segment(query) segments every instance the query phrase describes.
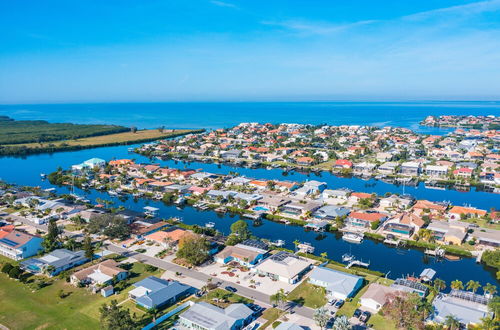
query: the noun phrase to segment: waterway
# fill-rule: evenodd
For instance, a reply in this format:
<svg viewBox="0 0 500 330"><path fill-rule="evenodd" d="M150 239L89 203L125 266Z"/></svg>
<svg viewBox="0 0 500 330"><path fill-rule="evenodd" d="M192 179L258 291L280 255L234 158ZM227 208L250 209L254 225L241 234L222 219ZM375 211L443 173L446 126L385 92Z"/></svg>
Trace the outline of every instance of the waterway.
<svg viewBox="0 0 500 330"><path fill-rule="evenodd" d="M345 242L338 235L327 233L320 240L317 233L305 231L302 227L280 224L265 220L261 226L251 228L254 235L271 240L285 239L287 248L294 249L293 240L298 240L311 243L316 249L315 254L326 252L330 258L340 262L342 254L350 252L364 261L371 261L370 269L381 271L388 274L391 279L405 275L419 275L424 268L431 267L437 271L438 276L449 283L456 278L465 282L471 279L478 280L481 284L498 283L492 270L477 264L473 258L466 258L458 261L440 260L425 256L422 251L414 249L397 249L380 243L365 239L362 244L357 245ZM109 161L113 158L135 158L137 162L150 162L147 158L127 152L130 146L118 146L51 154L34 155L23 158L5 157L0 159L0 178L6 181L24 185L38 185L44 188L53 187L48 181L41 181L39 173L50 173L60 166L64 169L93 157L102 158ZM180 163L171 160L157 162L162 165L171 167L201 169L215 173L238 172L249 177L271 179L286 179L300 181L311 179L321 180L328 183L329 188L347 187L357 191L375 192L381 194L388 192L402 192L403 188L373 180L365 181L355 178L340 178L330 173L312 174L291 173L284 177L282 170L251 169L222 165L199 163ZM130 197L126 199L111 198L105 193L94 191L87 192L76 191L80 194L93 201L97 198L111 199L115 202L114 206L122 205L129 209L141 212L146 205L158 207L162 218L181 217L185 223L202 225L211 221L216 223L216 229L225 234L229 234L229 227L240 216L221 215L211 211L200 211L190 207L181 208L165 205L161 202L144 199L134 199ZM500 196L495 194L480 192L461 193L453 190L440 191L427 189L421 187L405 187L405 192L420 198L432 200L447 200L457 205L468 204L486 209L500 205ZM56 187L58 193L68 193L68 187Z"/></svg>

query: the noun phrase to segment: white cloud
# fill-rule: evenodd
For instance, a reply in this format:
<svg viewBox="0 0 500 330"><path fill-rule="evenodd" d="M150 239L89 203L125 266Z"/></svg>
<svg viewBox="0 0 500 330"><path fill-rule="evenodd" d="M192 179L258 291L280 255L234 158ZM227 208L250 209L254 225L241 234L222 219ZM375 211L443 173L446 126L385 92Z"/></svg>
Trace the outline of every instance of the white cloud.
<svg viewBox="0 0 500 330"><path fill-rule="evenodd" d="M438 16L451 14L456 15L471 15L478 14L486 12L492 12L500 10L500 0L486 0L488 1L483 1L460 5L424 11L402 17L402 19L415 20L422 20Z"/></svg>
<svg viewBox="0 0 500 330"><path fill-rule="evenodd" d="M372 24L378 22L378 20L367 20L359 21L351 23L335 25L331 24L314 22L308 22L296 20L289 20L287 21L262 21L261 24L267 25L276 26L302 33L309 34L322 35L326 35L346 30L352 28L365 25Z"/></svg>
<svg viewBox="0 0 500 330"><path fill-rule="evenodd" d="M236 9L239 8L235 5L231 3L215 0L213 0L209 2L216 6L223 7Z"/></svg>

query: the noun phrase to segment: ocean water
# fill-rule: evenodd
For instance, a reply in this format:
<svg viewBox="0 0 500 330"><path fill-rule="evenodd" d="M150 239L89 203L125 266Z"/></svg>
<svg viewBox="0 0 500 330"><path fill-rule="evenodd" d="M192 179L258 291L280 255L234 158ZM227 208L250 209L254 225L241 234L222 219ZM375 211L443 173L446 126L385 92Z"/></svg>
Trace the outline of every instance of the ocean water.
<svg viewBox="0 0 500 330"><path fill-rule="evenodd" d="M490 102L239 102L217 103L103 103L69 104L5 105L0 105L0 115L7 115L15 119L40 119L52 122L95 123L117 124L127 126L136 126L140 128L155 128L161 126L169 128L210 128L230 127L242 122L300 123L341 125L346 124L354 125L395 126L410 128L423 133L436 134L446 133L450 129L442 129L421 127L417 124L428 115L500 115L500 100Z"/></svg>

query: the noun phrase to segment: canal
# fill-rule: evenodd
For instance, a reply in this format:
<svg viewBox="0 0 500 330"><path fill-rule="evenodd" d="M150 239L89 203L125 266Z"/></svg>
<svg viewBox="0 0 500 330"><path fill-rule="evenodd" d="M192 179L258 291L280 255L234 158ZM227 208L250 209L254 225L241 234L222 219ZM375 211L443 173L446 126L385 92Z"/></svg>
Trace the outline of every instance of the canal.
<svg viewBox="0 0 500 330"><path fill-rule="evenodd" d="M431 267L437 271L437 276L449 283L453 280L458 279L464 282L472 279L478 281L483 285L487 283L499 284L496 279L494 271L476 263L473 258L465 258L457 261L441 260L425 256L422 251L415 249L399 249L387 246L381 243L365 239L362 244L357 245L345 242L340 237L330 233L320 236L316 232L306 231L301 227L286 225L264 220L261 226L251 226L252 234L270 240L282 239L286 241L286 248L294 249L293 240L298 240L311 243L316 249L315 254L326 252L329 258L340 262L342 254L349 252L365 261L370 262L370 269L384 272L391 278L407 275L419 275L424 268ZM119 146L51 154L34 155L24 158L0 157L0 178L5 181L25 185L38 185L44 188L53 187L48 181L40 181L40 173L50 173L60 166L64 169L93 157L109 160L113 158L135 158L137 162L149 162L147 158L134 154L127 153L130 146ZM285 179L298 181L319 180L326 182L330 188L346 187L358 191L373 192L382 195L388 192L401 193L404 188L374 180L365 181L357 178L340 178L326 172L319 175L313 174L289 173L285 177L280 169L251 169L222 165L199 163L184 164L171 161L158 161L161 165L180 168L187 167L217 173L237 172L248 177L271 179ZM160 208L160 217L181 217L184 223L202 225L211 221L216 223L216 229L225 234L229 234L229 227L240 216L221 215L211 211L200 211L190 207L178 208L174 206L165 205L161 202L144 199L124 198L111 198L105 193L94 191L87 192L76 191L94 202L97 197L115 201L114 207L122 205L126 208L141 212L144 206L150 205ZM451 190L430 190L423 187L405 187L405 192L419 198L439 201L447 200L457 205L467 204L486 209L499 205L500 196L489 193L472 191L466 194ZM56 187L58 193L68 193L68 187Z"/></svg>

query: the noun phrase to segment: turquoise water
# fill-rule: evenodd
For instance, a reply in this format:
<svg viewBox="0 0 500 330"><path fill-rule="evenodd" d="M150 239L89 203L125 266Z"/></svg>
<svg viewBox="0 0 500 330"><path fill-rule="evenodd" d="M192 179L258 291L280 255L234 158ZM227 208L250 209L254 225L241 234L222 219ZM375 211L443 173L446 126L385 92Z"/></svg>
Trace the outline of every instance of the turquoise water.
<svg viewBox="0 0 500 330"><path fill-rule="evenodd" d="M428 115L454 114L459 115L500 115L500 102L261 102L199 103L110 103L88 104L52 104L30 105L0 105L0 115L8 115L16 119L40 119L52 122L99 123L109 123L142 128L155 128L161 125L172 128L211 128L230 127L241 122L302 123L318 124L325 123L333 125L353 124L382 126L389 125L410 128L425 133L442 133L450 130L419 127L418 123Z"/></svg>

